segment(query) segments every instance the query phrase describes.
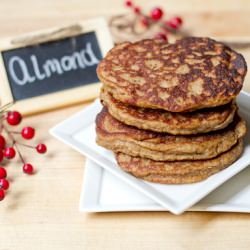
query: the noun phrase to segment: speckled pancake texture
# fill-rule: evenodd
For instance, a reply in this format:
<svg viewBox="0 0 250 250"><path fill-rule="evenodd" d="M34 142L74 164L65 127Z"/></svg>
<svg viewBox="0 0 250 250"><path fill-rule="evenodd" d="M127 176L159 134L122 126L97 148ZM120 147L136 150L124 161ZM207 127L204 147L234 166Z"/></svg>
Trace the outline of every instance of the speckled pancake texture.
<svg viewBox="0 0 250 250"><path fill-rule="evenodd" d="M246 123L238 114L235 100L241 89L247 70L246 63L242 55L233 50L224 44L208 38L186 37L171 44L160 40L143 40L133 43L127 42L119 44L109 51L97 68L97 76L103 84L100 97L103 108L96 118L96 140L97 144L114 152L118 165L125 171L137 177L147 181L165 184L185 184L201 181L229 166L240 157L243 149L243 138L246 133Z"/></svg>
<svg viewBox="0 0 250 250"><path fill-rule="evenodd" d="M116 158L119 166L125 171L139 178L141 178L147 181L165 184L183 184L192 183L196 182L201 181L231 165L241 154L243 149L243 144L242 140L238 140L240 141L232 148L228 151L223 153L217 157L209 160L190 161L160 162L138 157L134 157L121 153L116 154Z"/></svg>
<svg viewBox="0 0 250 250"><path fill-rule="evenodd" d="M234 121L226 128L220 131L212 132L204 134L190 135L185 136L181 135L177 136L164 133L160 133L143 130L124 124L117 120L108 113L107 108L104 108L98 115L96 119L96 132L97 136L96 140L97 144L115 152L121 152L133 156L137 156L158 161L192 160L212 158L228 150L239 141L238 140L243 137L246 132L246 126L244 121L240 117L236 116Z"/></svg>
<svg viewBox="0 0 250 250"><path fill-rule="evenodd" d="M172 134L184 134L182 135L192 134L203 133L217 130L225 128L228 124L232 122L237 107L235 103L228 104L218 107L213 108L209 108L192 112L179 113L175 113L163 110L157 109L148 109L135 107L121 102L117 100L104 88L102 88L100 97L102 102L104 106L106 106L110 114L118 120L128 125L134 126L140 129L150 130L157 132L164 132Z"/></svg>
<svg viewBox="0 0 250 250"><path fill-rule="evenodd" d="M246 63L242 55L236 52L223 44L208 38L187 37L176 41L175 43L171 44L157 40L144 40L133 43L126 42L115 46L100 63L97 68L97 73L99 78L104 84L106 89L113 95L115 99L127 104L144 108L148 108L163 109L172 112L177 112L190 111L203 108L223 105L233 100L242 88L243 81L247 70Z"/></svg>

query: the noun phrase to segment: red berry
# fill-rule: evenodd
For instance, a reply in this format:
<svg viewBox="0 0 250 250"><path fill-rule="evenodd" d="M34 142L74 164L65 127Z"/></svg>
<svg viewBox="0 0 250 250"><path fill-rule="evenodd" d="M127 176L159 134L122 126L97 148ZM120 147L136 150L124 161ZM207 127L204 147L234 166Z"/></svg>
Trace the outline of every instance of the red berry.
<svg viewBox="0 0 250 250"><path fill-rule="evenodd" d="M46 153L47 149L46 145L44 144L38 144L36 147L37 152L42 154L45 153Z"/></svg>
<svg viewBox="0 0 250 250"><path fill-rule="evenodd" d="M34 128L30 127L24 127L21 132L22 137L25 139L30 139L34 137L35 132Z"/></svg>
<svg viewBox="0 0 250 250"><path fill-rule="evenodd" d="M2 189L7 190L9 187L9 182L5 179L0 179L0 189Z"/></svg>
<svg viewBox="0 0 250 250"><path fill-rule="evenodd" d="M22 118L21 114L17 111L9 111L7 114L6 121L7 119L8 124L13 125L17 125L21 122Z"/></svg>
<svg viewBox="0 0 250 250"><path fill-rule="evenodd" d="M156 21L160 20L163 15L163 12L161 8L154 8L153 10L152 8L150 15L153 20Z"/></svg>
<svg viewBox="0 0 250 250"><path fill-rule="evenodd" d="M4 199L5 195L4 190L2 189L0 189L0 201L2 201Z"/></svg>
<svg viewBox="0 0 250 250"><path fill-rule="evenodd" d="M23 165L23 172L27 174L32 174L33 170L33 166L31 164L27 163Z"/></svg>
<svg viewBox="0 0 250 250"><path fill-rule="evenodd" d="M0 149L3 149L4 148L6 143L5 139L1 134L0 137Z"/></svg>
<svg viewBox="0 0 250 250"><path fill-rule="evenodd" d="M177 23L179 24L177 25L181 25L183 22L182 18L177 16L175 17L174 18L176 22Z"/></svg>
<svg viewBox="0 0 250 250"><path fill-rule="evenodd" d="M6 178L7 177L7 173L5 169L2 167L0 167L0 179Z"/></svg>
<svg viewBox="0 0 250 250"><path fill-rule="evenodd" d="M7 147L9 148L5 148L3 152L4 157L8 159L11 159L15 157L16 153L15 149L12 147Z"/></svg>
<svg viewBox="0 0 250 250"><path fill-rule="evenodd" d="M128 0L125 1L125 6L127 7L131 7L132 5L132 1Z"/></svg>
<svg viewBox="0 0 250 250"><path fill-rule="evenodd" d="M140 12L140 8L137 6L134 7L134 12L135 14L139 14Z"/></svg>
<svg viewBox="0 0 250 250"><path fill-rule="evenodd" d="M155 35L155 39L160 39L166 41L167 41L167 35L161 32L160 32Z"/></svg>
<svg viewBox="0 0 250 250"><path fill-rule="evenodd" d="M142 25L147 27L149 24L148 17L147 19L144 15L140 20L140 21Z"/></svg>
<svg viewBox="0 0 250 250"><path fill-rule="evenodd" d="M181 18L177 16L178 17L174 17L169 20L165 22L165 24L173 29L178 29L179 27L182 23L183 22Z"/></svg>
<svg viewBox="0 0 250 250"><path fill-rule="evenodd" d="M165 21L165 23L164 21L165 25L173 29L177 29L178 28L176 24L171 21Z"/></svg>

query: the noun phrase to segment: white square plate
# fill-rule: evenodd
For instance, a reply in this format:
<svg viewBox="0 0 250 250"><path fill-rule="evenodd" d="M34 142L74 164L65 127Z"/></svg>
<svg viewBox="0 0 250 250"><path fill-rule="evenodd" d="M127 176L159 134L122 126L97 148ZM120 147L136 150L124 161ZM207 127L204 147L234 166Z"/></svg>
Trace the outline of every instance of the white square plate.
<svg viewBox="0 0 250 250"><path fill-rule="evenodd" d="M250 137L249 132L246 138L244 152L240 158L228 168L210 177L204 181L195 184L175 185L166 185L150 183L136 178L131 175L126 173L119 168L116 163L112 152L98 146L95 142L95 118L102 106L98 100L82 111L73 116L51 129L51 134L80 152L85 155L99 165L129 184L136 189L140 191L160 205L175 214L179 214L185 211L219 186L245 168L250 164ZM250 124L250 95L242 91L237 99L241 114L248 124Z"/></svg>
<svg viewBox="0 0 250 250"><path fill-rule="evenodd" d="M102 212L135 211L166 211L166 209L152 200L142 193L119 179L109 172L92 161L87 158L85 165L84 175L79 206L79 210L83 212ZM191 211L230 212L239 212L250 213L250 166L223 184L200 201L188 210Z"/></svg>

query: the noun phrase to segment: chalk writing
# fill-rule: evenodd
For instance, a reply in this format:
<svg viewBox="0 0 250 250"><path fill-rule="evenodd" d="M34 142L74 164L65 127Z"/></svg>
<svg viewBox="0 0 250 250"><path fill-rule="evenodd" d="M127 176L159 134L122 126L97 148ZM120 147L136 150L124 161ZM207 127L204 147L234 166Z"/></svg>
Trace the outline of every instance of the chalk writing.
<svg viewBox="0 0 250 250"><path fill-rule="evenodd" d="M60 59L55 58L47 59L41 66L39 62L39 58L34 54L30 55L30 61L32 65L33 75L30 71L25 61L19 56L15 56L11 57L9 61L8 68L10 75L17 85L25 85L25 84L51 77L52 74L58 74L60 75L66 72L79 69L79 68L83 69L89 66L97 65L99 61L93 51L91 45L91 43L87 43L85 48L79 51L77 51L69 55L62 56ZM21 71L21 74L17 74L16 70Z"/></svg>

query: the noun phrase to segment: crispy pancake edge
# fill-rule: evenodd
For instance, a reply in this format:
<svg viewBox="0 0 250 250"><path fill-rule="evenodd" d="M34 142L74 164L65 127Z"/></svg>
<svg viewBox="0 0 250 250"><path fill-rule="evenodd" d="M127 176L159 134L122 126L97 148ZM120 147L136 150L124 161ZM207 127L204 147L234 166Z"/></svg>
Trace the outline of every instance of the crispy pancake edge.
<svg viewBox="0 0 250 250"><path fill-rule="evenodd" d="M138 178L141 178L147 181L165 184L184 184L198 182L204 180L210 176L228 167L239 158L242 153L243 149L243 141L241 138L239 141L233 148L217 157L209 160L201 161L188 161L166 162L156 162L154 161L136 157L132 157L121 153L116 154L116 159L119 166L125 171L133 175ZM189 171L183 172L181 168L186 168L191 165L194 165L198 167L201 165L205 165L202 170ZM154 168L159 164L166 169L164 172L157 172ZM145 161L150 163L144 166L143 167ZM127 157L130 160L126 160ZM146 171L142 170L146 169Z"/></svg>
<svg viewBox="0 0 250 250"><path fill-rule="evenodd" d="M241 118L237 118L230 126L221 131L213 132L206 134L182 136L176 136L163 133L159 133L142 130L123 124L111 116L105 107L98 115L96 119L96 140L97 144L115 152L122 152L134 156L138 156L158 161L165 161L206 159L212 158L229 149L241 138L246 134L246 124Z"/></svg>
<svg viewBox="0 0 250 250"><path fill-rule="evenodd" d="M102 87L100 97L102 102L104 106L106 106L110 114L118 120L128 125L134 126L140 129L149 130L157 132L164 132L176 135L179 134L191 134L204 133L221 129L225 128L228 124L232 122L236 111L237 107L235 103L228 104L222 107L218 107L210 109L194 111L195 112L181 113L172 113L164 110L146 109L136 107L129 105L124 104L117 100L104 88Z"/></svg>

